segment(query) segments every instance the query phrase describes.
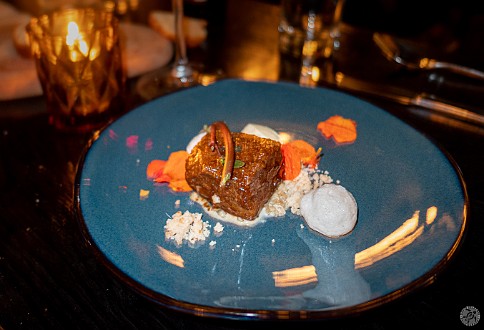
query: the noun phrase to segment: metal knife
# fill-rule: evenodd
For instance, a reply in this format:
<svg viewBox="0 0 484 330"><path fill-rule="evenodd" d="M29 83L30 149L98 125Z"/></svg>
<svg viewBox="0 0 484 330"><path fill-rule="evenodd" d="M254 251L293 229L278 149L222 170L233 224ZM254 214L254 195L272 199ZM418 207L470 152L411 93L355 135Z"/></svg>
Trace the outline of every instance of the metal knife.
<svg viewBox="0 0 484 330"><path fill-rule="evenodd" d="M460 107L429 98L424 95L418 94L414 96L407 96L409 91L404 91L397 87L389 86L365 81L338 73L334 85L343 90L358 92L368 95L396 102L400 104L419 107L431 110L439 114L479 126L479 127L484 128L484 116Z"/></svg>

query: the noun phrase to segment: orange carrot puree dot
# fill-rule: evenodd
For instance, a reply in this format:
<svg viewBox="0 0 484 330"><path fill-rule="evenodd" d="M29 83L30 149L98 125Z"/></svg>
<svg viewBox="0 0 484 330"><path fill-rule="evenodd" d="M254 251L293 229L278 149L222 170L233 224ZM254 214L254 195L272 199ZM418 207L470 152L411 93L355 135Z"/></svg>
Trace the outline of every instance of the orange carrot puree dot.
<svg viewBox="0 0 484 330"><path fill-rule="evenodd" d="M352 143L356 140L357 136L357 125L354 120L345 118L339 115L334 115L326 120L318 123L317 128L321 133L325 137L328 139L332 137L338 143Z"/></svg>

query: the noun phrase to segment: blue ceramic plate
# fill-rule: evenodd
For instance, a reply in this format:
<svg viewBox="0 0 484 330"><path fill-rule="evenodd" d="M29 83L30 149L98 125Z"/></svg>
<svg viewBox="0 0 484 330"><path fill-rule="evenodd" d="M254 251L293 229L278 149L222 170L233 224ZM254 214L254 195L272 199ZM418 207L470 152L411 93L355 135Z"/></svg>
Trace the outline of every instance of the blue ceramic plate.
<svg viewBox="0 0 484 330"><path fill-rule="evenodd" d="M77 190L81 223L97 254L110 270L136 291L165 306L195 314L233 318L329 318L359 312L395 299L416 288L428 284L453 255L462 238L466 223L467 198L464 184L458 170L442 151L420 133L381 109L346 94L324 89L306 89L294 84L225 80L207 87L191 88L150 102L128 113L103 130L87 152L78 173ZM204 213L203 219L212 226L211 235L204 244L194 247L184 244L179 248L171 241L165 241L164 226L168 217L178 211L203 212L199 206L190 201L188 193L175 193L165 185L156 185L146 178L146 167L153 159L166 159L172 151L184 149L190 140L203 126L218 120L224 120L233 131L241 130L247 123L257 123L305 140L324 151L318 168L327 171L354 195L359 207L357 226L348 236L335 240L329 240L309 229L302 218L291 214L246 229L226 223L221 236L214 235L213 226L218 222ZM324 138L316 129L317 123L337 114L356 120L359 138L354 143L341 145ZM209 241L216 241L215 247L210 247Z"/></svg>

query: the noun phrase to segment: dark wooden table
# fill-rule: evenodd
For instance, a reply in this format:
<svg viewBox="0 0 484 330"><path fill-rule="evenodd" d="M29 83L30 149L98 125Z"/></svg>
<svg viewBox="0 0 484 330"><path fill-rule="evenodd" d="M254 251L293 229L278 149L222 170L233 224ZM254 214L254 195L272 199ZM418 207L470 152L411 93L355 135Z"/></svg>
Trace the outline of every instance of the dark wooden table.
<svg viewBox="0 0 484 330"><path fill-rule="evenodd" d="M163 308L139 295L112 275L95 257L84 238L73 214L73 191L78 161L92 135L59 133L48 125L44 102L41 97L0 102L0 328L8 329L259 329L286 324L278 322L247 322L206 318L184 314ZM348 329L390 329L402 327L455 328L464 327L459 318L460 311L467 306L473 306L484 313L483 295L484 225L484 135L481 127L465 125L436 116L422 116L420 109L407 107L356 93L363 98L385 109L417 129L448 153L462 172L469 198L467 229L464 239L455 256L429 285L387 304L347 318L289 323L293 327ZM228 77L263 80L297 80L298 62L279 55L277 27L280 9L277 3L246 0L229 0L220 9L222 16L210 15L216 21L211 27L208 41L201 49L189 51L195 60L202 60L210 67L222 69ZM469 47L461 47L462 51L457 58L464 64L476 64L475 53L466 53ZM484 113L483 96L476 95L471 105ZM141 102L131 95L127 112ZM483 54L481 41L471 45ZM364 48L354 50L359 54L366 52ZM456 97L463 91L453 90ZM420 88L410 83L412 88Z"/></svg>

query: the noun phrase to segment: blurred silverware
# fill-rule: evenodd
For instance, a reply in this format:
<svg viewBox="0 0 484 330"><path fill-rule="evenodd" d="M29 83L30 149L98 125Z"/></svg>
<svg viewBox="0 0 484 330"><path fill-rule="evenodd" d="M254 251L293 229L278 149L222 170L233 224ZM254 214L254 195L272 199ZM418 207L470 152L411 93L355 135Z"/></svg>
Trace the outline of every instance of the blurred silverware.
<svg viewBox="0 0 484 330"><path fill-rule="evenodd" d="M419 107L430 110L441 115L462 121L477 126L480 130L484 129L484 116L474 112L465 109L461 107L449 104L438 100L432 99L422 94L410 95L408 91L401 90L400 88L381 84L372 83L344 75L340 75L336 82L336 86L344 90L362 93L371 96L392 101L400 104Z"/></svg>
<svg viewBox="0 0 484 330"><path fill-rule="evenodd" d="M385 57L390 60L402 65L409 69L415 70L416 69L425 70L442 69L473 78L484 79L484 72L471 68L452 63L440 61L430 58L423 57L415 59L403 58L401 53L401 49L395 41L393 37L387 34L375 32L373 35L373 40L380 49Z"/></svg>

